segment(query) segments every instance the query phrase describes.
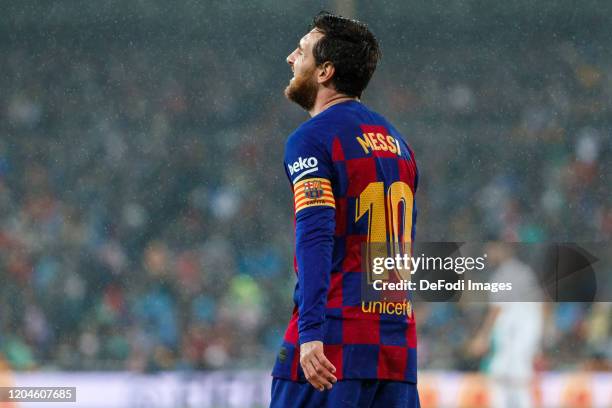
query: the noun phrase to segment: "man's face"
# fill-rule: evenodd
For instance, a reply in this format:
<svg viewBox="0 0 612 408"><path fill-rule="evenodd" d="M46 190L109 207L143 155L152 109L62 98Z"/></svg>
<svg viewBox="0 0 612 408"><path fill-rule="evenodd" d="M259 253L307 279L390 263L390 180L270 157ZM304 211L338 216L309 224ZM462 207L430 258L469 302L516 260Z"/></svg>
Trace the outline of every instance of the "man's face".
<svg viewBox="0 0 612 408"><path fill-rule="evenodd" d="M314 106L318 90L318 83L316 80L316 65L312 51L315 44L324 34L314 29L301 38L297 48L287 57L287 62L290 66L294 74L285 90L285 96L309 112Z"/></svg>

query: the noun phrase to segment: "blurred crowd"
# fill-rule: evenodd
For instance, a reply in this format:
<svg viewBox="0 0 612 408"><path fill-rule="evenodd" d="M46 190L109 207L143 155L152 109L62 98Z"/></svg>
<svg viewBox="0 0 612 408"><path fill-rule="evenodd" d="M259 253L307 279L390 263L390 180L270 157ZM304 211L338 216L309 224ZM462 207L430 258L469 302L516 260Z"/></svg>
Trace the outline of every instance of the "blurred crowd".
<svg viewBox="0 0 612 408"><path fill-rule="evenodd" d="M283 59L292 49L274 49L273 57L261 58L262 48L240 49L202 41L162 45L145 41L91 45L54 43L14 47L3 45L4 63L0 65L0 282L0 352L15 370L39 368L157 370L271 366L289 318L294 277L292 270L292 207L282 162L285 137L307 116L283 98L282 91L290 75ZM415 151L421 175L418 195L417 239L425 241L484 240L494 234L507 241L609 241L612 237L612 199L610 188L612 133L612 62L602 46L560 41L507 47L497 43L415 47L386 53L363 101L386 116L403 132ZM549 322L541 362L542 367L557 369L583 367L589 362L610 360L611 309L605 305L572 303L548 305ZM416 305L420 368L465 368L464 346L481 320L485 309L470 305L432 303Z"/></svg>

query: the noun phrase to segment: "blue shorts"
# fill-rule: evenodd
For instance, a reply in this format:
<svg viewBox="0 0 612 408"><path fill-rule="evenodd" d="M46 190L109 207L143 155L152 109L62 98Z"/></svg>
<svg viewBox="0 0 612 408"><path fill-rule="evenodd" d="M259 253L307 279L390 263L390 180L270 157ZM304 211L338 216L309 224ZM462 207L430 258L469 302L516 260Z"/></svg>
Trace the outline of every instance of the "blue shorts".
<svg viewBox="0 0 612 408"><path fill-rule="evenodd" d="M271 403L270 408L421 408L416 384L404 382L379 380L341 380L334 384L331 390L317 391L310 383L296 382L275 377L272 384Z"/></svg>

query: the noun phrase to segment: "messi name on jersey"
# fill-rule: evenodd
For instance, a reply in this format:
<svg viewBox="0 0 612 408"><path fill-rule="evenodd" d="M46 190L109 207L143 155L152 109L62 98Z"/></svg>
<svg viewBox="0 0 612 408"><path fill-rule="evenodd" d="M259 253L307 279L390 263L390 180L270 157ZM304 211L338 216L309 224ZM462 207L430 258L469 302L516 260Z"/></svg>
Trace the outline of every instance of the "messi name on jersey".
<svg viewBox="0 0 612 408"><path fill-rule="evenodd" d="M355 137L366 154L370 153L372 151L383 151L392 153L401 156L401 149L399 141L390 135L384 135L381 133L366 132L360 136Z"/></svg>

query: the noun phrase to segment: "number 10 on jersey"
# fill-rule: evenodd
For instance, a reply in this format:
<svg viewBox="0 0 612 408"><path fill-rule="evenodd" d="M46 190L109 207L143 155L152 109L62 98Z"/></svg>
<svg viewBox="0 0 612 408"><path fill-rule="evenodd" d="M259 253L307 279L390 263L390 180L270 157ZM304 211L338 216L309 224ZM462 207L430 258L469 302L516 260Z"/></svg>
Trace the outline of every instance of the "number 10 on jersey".
<svg viewBox="0 0 612 408"><path fill-rule="evenodd" d="M368 285L375 280L388 280L392 278L387 269L381 274L373 274L372 269L373 259L377 257L392 257L410 255L414 196L408 184L401 181L395 181L385 190L384 182L371 182L359 195L356 205L355 223L367 214L367 222L368 228L366 250L362 255L365 264L368 277ZM399 270L394 268L397 279L410 280L410 274L408 270Z"/></svg>

